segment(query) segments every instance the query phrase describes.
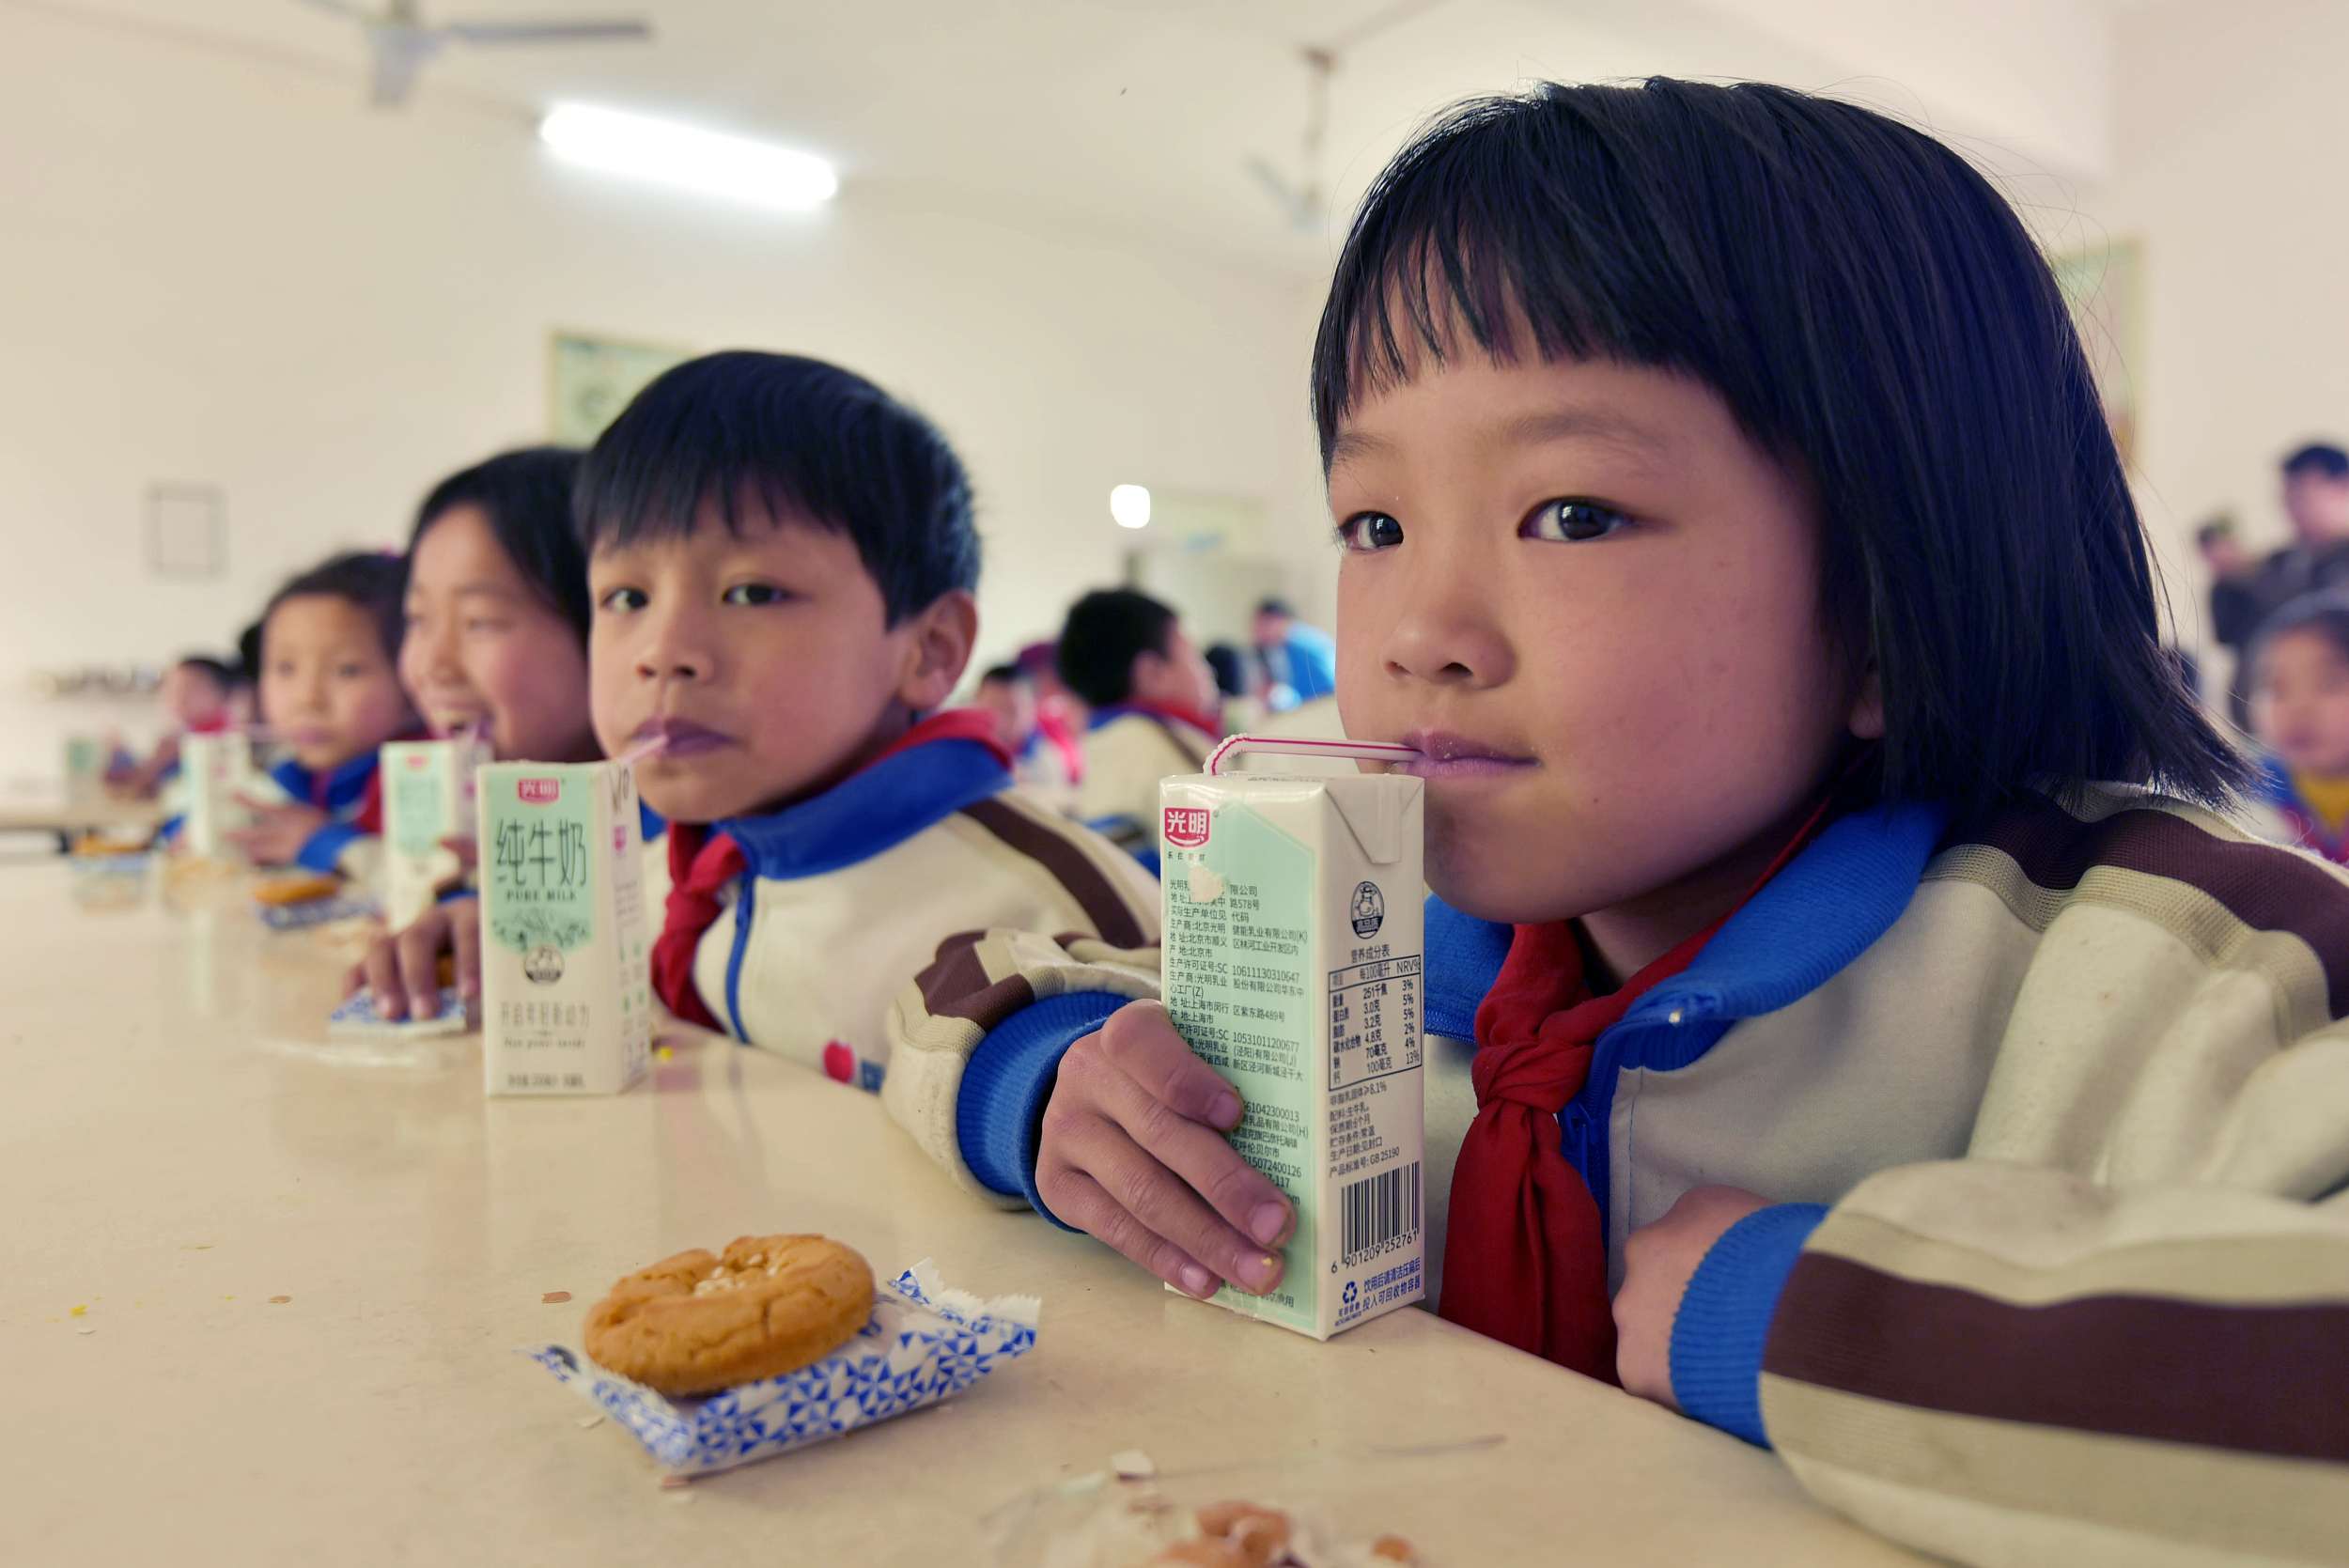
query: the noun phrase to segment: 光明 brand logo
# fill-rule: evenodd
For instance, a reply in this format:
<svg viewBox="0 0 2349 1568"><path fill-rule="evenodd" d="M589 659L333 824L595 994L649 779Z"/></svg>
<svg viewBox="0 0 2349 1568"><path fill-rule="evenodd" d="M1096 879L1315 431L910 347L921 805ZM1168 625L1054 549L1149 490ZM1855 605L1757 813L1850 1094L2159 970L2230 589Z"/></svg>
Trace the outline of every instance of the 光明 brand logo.
<svg viewBox="0 0 2349 1568"><path fill-rule="evenodd" d="M1210 815L1207 810L1195 808L1166 808L1163 818L1163 837L1167 843L1177 847L1195 848L1206 845L1210 835Z"/></svg>
<svg viewBox="0 0 2349 1568"><path fill-rule="evenodd" d="M517 798L526 803L542 804L554 802L560 798L561 781L553 778L526 778L517 781Z"/></svg>
<svg viewBox="0 0 2349 1568"><path fill-rule="evenodd" d="M1383 894L1374 882L1364 881L1358 886L1351 903L1350 910L1351 924L1358 938L1365 939L1376 934L1382 924L1385 912Z"/></svg>

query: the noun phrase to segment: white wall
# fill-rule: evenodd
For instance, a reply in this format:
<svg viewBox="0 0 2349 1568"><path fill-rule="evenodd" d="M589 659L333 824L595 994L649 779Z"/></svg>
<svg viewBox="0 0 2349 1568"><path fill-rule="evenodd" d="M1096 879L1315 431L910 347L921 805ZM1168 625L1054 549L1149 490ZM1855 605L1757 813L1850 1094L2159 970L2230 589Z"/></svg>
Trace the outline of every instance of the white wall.
<svg viewBox="0 0 2349 1568"><path fill-rule="evenodd" d="M989 551L982 611L988 651L1051 629L1069 597L1115 576L1123 542L1105 511L1108 488L1124 480L1262 498L1284 525L1307 425L1297 285L1175 254L967 212L921 211L856 187L814 219L756 214L605 182L545 161L521 116L428 100L396 116L361 109L354 81L123 29L0 8L0 527L9 576L0 638L0 776L50 770L61 713L28 697L27 670L87 660L163 660L188 646L224 647L281 576L340 544L395 544L421 490L445 470L546 431L546 334L556 326L702 348L781 347L839 359L906 396L940 422L975 473ZM154 480L216 482L227 494L231 574L223 582L174 586L144 577L140 498Z"/></svg>
<svg viewBox="0 0 2349 1568"><path fill-rule="evenodd" d="M2344 195L2344 161L2349 159L2349 8L2324 0L2240 0L2223 7L2187 0L2125 11L2119 29L2116 178L2087 203L2110 234L2143 240L2146 295L2142 361L2134 374L2141 401L2139 496L2166 557L2175 608L2190 641L2202 635L2207 584L2190 546L2193 526L2215 511L2232 510L2256 543L2282 542L2275 461L2310 436L2349 439L2349 195Z"/></svg>

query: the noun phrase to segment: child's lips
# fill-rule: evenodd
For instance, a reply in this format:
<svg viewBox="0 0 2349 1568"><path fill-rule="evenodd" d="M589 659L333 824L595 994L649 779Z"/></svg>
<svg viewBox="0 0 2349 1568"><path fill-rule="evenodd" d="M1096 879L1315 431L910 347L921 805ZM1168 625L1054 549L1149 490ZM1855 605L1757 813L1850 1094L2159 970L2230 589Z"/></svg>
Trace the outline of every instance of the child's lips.
<svg viewBox="0 0 2349 1568"><path fill-rule="evenodd" d="M690 721L669 718L650 721L638 728L631 738L637 744L659 740L661 746L651 761L667 761L707 754L736 744L732 737Z"/></svg>
<svg viewBox="0 0 2349 1568"><path fill-rule="evenodd" d="M1393 770L1431 780L1458 780L1510 777L1537 767L1536 759L1501 747L1446 732L1419 732L1403 738L1422 754L1412 761L1395 764Z"/></svg>

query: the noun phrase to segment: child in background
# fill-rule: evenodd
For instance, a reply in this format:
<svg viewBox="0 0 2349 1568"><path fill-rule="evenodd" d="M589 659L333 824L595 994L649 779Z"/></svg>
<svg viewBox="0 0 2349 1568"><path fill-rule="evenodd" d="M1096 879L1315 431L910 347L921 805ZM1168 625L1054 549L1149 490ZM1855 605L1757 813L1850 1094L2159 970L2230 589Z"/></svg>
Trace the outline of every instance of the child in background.
<svg viewBox="0 0 2349 1568"><path fill-rule="evenodd" d="M118 774L110 773L109 783L119 792L134 799L149 799L178 771L181 736L219 734L232 725L233 673L228 665L211 657L190 655L179 660L163 674L158 689L158 702L164 714L167 732L145 759L126 766Z"/></svg>
<svg viewBox="0 0 2349 1568"><path fill-rule="evenodd" d="M934 713L960 682L975 635L979 550L966 474L948 443L925 418L861 377L812 358L727 351L676 367L642 391L587 455L576 499L595 611L589 650L595 729L608 753L661 743L636 768L643 801L666 819L671 889L653 956L654 990L676 1015L874 1091L891 1066L884 1022L895 990L954 932L1003 923L1080 934L1105 952L1156 940L1156 890L1107 844L1019 796L988 717L967 709ZM916 1126L926 1146L953 1165L956 1081L926 1079Z"/></svg>
<svg viewBox="0 0 2349 1568"><path fill-rule="evenodd" d="M1037 696L1034 682L1018 663L1005 663L989 668L979 679L974 705L991 717L997 740L1012 755L1015 779L1024 788L1061 810L1074 806L1074 784L1062 753L1041 728Z"/></svg>
<svg viewBox="0 0 2349 1568"><path fill-rule="evenodd" d="M2334 862L2349 862L2349 598L2328 594L2297 600L2270 616L2251 646L2253 731L2272 754L2263 782L2262 803L2275 815L2271 837L2306 847Z"/></svg>
<svg viewBox="0 0 2349 1568"><path fill-rule="evenodd" d="M575 449L549 446L510 451L451 475L436 485L420 505L409 547L400 677L432 734L441 737L477 731L499 760L581 761L600 758L590 714L586 644L591 613L584 555L571 520L571 500L582 454ZM479 997L478 908L468 900L452 900L437 906L403 930L379 939L347 979L350 988L370 987L384 1018L432 1017L439 1006L438 961L443 952L453 952L456 987L468 1001Z"/></svg>
<svg viewBox="0 0 2349 1568"><path fill-rule="evenodd" d="M1771 87L1652 80L1637 87L1553 85L1463 106L1423 133L1374 184L1338 263L1314 358L1314 396L1341 561L1338 693L1350 734L1412 742L1427 786L1428 997L1429 1053L1429 1259L1442 1315L1779 1451L1812 1495L1912 1546L1969 1563L2338 1560L2349 1492L2349 875L2240 832L2224 815L2245 775L2163 653L2148 548L2084 357L2046 259L1990 183L1931 137L1857 105ZM1222 1139L1248 1111L1150 1003L1125 1007L1136 966L1087 966L1041 939L990 932L906 991L899 1050L965 1053L972 1168L1190 1294L1276 1285L1295 1215ZM1020 998L1049 976L1053 1028Z"/></svg>
<svg viewBox="0 0 2349 1568"><path fill-rule="evenodd" d="M1132 589L1091 592L1071 607L1058 645L1058 665L1063 680L1092 709L1077 815L1155 871L1159 861L1159 784L1165 776L1197 772L1221 735L1219 694L1213 673L1186 634L1175 612L1158 600Z"/></svg>
<svg viewBox="0 0 2349 1568"><path fill-rule="evenodd" d="M1037 724L1049 743L1059 753L1063 769L1073 783L1082 783L1082 737L1090 718L1083 704L1068 689L1058 672L1056 643L1041 641L1023 645L1014 660L1028 678L1037 696Z"/></svg>
<svg viewBox="0 0 2349 1568"><path fill-rule="evenodd" d="M259 700L263 722L288 755L268 773L275 793L253 796L254 825L229 836L251 861L264 866L292 864L358 877L370 876L377 862L381 826L377 749L413 731L416 719L396 675L402 632L401 596L404 569L398 556L350 551L291 579L271 600L262 618Z"/></svg>

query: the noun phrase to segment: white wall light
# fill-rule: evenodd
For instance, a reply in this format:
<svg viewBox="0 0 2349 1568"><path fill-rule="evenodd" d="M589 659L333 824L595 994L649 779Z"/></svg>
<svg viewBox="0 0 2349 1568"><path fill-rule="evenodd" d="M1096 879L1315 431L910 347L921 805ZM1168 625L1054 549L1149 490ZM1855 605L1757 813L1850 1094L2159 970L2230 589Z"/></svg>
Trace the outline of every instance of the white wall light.
<svg viewBox="0 0 2349 1568"><path fill-rule="evenodd" d="M1119 527L1130 530L1139 530L1146 527L1152 519L1152 503L1150 491L1143 486L1123 483L1112 489L1109 499L1111 515Z"/></svg>
<svg viewBox="0 0 2349 1568"><path fill-rule="evenodd" d="M705 131L667 120L574 104L562 104L548 112L539 125L539 138L563 161L621 177L661 183L731 200L781 210L806 210L831 199L838 190L837 174L826 160L767 143Z"/></svg>

